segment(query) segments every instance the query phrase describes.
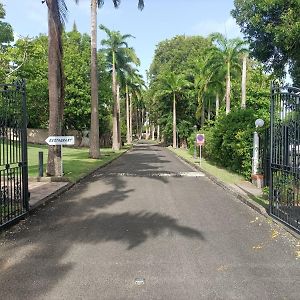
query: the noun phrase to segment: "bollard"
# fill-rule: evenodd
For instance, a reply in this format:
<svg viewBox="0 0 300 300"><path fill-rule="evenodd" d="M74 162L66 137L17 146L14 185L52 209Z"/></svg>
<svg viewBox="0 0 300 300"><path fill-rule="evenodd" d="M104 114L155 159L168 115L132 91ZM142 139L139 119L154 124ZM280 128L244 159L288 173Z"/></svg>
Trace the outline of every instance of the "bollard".
<svg viewBox="0 0 300 300"><path fill-rule="evenodd" d="M41 151L40 150L38 154L39 166L39 177L43 177L43 152Z"/></svg>

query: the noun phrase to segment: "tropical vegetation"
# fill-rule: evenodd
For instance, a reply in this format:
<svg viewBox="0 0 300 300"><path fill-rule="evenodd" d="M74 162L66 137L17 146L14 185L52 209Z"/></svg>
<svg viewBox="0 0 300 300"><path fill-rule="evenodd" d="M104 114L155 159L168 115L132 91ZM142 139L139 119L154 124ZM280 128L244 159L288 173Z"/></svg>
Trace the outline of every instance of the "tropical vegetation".
<svg viewBox="0 0 300 300"><path fill-rule="evenodd" d="M265 65L270 71L274 71L277 76L282 77L285 73L288 66L295 85L300 85L300 56L299 51L300 43L299 39L300 29L300 22L299 18L300 4L299 0L272 0L268 1L262 0L235 0L234 3L235 8L232 10L232 14L248 41L250 46L251 54Z"/></svg>
<svg viewBox="0 0 300 300"><path fill-rule="evenodd" d="M180 145L188 147L193 154L196 132L204 133L206 137L206 143L204 147L204 154L206 158L217 164L222 165L247 177L251 174L251 162L252 136L254 129L254 120L259 117L268 120L269 100L269 88L271 77L265 73L263 65L247 56L248 48L244 41L239 39L229 39L218 33L215 33L206 38L196 37L178 36L160 43L157 47L150 71L150 81L149 90L146 97L150 110L150 122L160 125L165 142L177 147L177 139ZM174 103L178 104L175 110ZM242 98L242 89L244 94Z"/></svg>
<svg viewBox="0 0 300 300"><path fill-rule="evenodd" d="M259 1L234 0L235 7L232 13L247 39L235 38L231 39L219 33L213 33L207 37L179 35L161 42L157 45L151 65L147 73L147 85L138 70L139 58L130 44L132 36L100 25L100 29L106 33L106 38L100 41L101 47L97 51L97 9L104 1L91 0L91 35L79 33L75 24L70 32L64 31L63 22L67 9L63 0L46 0L49 11L49 34L35 37L21 38L13 43L13 30L9 24L1 21L0 25L1 41L1 77L4 82L20 77L27 79L29 126L36 128L49 128L50 135L60 135L67 129L75 129L81 131L89 131L91 144L89 154L91 158L99 158L99 138L109 140L113 150L119 150L124 142L132 143L133 139L145 137L158 140L174 147L186 147L193 153L195 145L195 135L200 132L205 134L206 141L203 152L208 160L249 177L251 169L252 136L255 118L263 118L268 126L269 100L269 87L272 78L283 76L288 64L295 83L299 82L299 58L297 44L299 32L299 23L296 12L299 5L297 1L291 0L287 6L283 0ZM55 175L59 172L58 159L60 155L58 147L50 147L47 174ZM0 4L0 18L5 18L5 12ZM114 6L118 7L121 1L113 1ZM139 8L143 7L144 1L138 1ZM285 29L292 23L290 30Z"/></svg>

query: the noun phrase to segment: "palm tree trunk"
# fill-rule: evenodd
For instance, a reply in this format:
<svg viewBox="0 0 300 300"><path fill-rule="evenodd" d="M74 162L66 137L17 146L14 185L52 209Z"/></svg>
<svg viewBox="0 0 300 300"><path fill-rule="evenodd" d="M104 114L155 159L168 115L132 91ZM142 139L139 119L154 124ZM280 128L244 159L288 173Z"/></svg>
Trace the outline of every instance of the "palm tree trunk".
<svg viewBox="0 0 300 300"><path fill-rule="evenodd" d="M118 117L117 122L118 120L118 141L119 147L120 149L122 145L121 138L121 130L120 126L121 122L120 105L120 86L118 82L117 84L117 88L116 93L117 101Z"/></svg>
<svg viewBox="0 0 300 300"><path fill-rule="evenodd" d="M202 98L202 102L201 117L201 128L205 127L204 126L205 118L205 104L204 100L205 102L204 98Z"/></svg>
<svg viewBox="0 0 300 300"><path fill-rule="evenodd" d="M227 66L227 70L226 83L226 113L227 115L230 111L230 98L231 86L230 69L230 65L228 62Z"/></svg>
<svg viewBox="0 0 300 300"><path fill-rule="evenodd" d="M98 159L100 156L99 131L99 119L98 96L98 89L97 66L97 0L91 0L91 117L90 140L90 146L89 155L91 158Z"/></svg>
<svg viewBox="0 0 300 300"><path fill-rule="evenodd" d="M131 144L132 142L132 95L130 92L129 97L129 138Z"/></svg>
<svg viewBox="0 0 300 300"><path fill-rule="evenodd" d="M119 150L118 133L118 107L116 91L116 79L115 60L115 53L112 53L112 85L113 105L113 120L112 147L113 150Z"/></svg>
<svg viewBox="0 0 300 300"><path fill-rule="evenodd" d="M173 93L173 148L177 148L176 133L176 95L177 94Z"/></svg>
<svg viewBox="0 0 300 300"><path fill-rule="evenodd" d="M143 133L143 109L140 109L140 135L139 139L142 139Z"/></svg>
<svg viewBox="0 0 300 300"><path fill-rule="evenodd" d="M136 134L138 138L139 135L139 115L138 108L136 108L135 113L136 127Z"/></svg>
<svg viewBox="0 0 300 300"><path fill-rule="evenodd" d="M130 138L130 132L129 115L129 97L128 90L128 86L126 83L126 127L127 131L126 134L126 138L127 144L130 144L131 143Z"/></svg>
<svg viewBox="0 0 300 300"><path fill-rule="evenodd" d="M64 91L63 80L62 55L61 28L60 20L58 18L58 9L57 1L50 0L47 1L48 9L48 32L48 74L49 96L49 136L57 136L61 135L62 131L63 101L63 89ZM61 167L61 146L49 146L48 151L47 175L52 176L60 176L62 172Z"/></svg>
<svg viewBox="0 0 300 300"><path fill-rule="evenodd" d="M241 108L244 109L246 108L246 84L247 68L247 55L244 55L243 58L242 76L242 95Z"/></svg>
<svg viewBox="0 0 300 300"><path fill-rule="evenodd" d="M218 118L219 114L219 110L220 104L219 95L220 94L216 93L216 97L215 102L216 100L215 104L216 108L216 120Z"/></svg>
<svg viewBox="0 0 300 300"><path fill-rule="evenodd" d="M154 142L155 138L155 126L156 125L152 124L152 139Z"/></svg>
<svg viewBox="0 0 300 300"><path fill-rule="evenodd" d="M208 113L207 120L210 121L211 117L211 103L209 98L208 103Z"/></svg>

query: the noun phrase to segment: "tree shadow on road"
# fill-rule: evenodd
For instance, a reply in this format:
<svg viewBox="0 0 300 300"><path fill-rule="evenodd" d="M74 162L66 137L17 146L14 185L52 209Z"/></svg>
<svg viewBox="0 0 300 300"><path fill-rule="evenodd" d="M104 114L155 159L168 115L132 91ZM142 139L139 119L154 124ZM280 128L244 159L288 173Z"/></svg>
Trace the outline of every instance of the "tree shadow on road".
<svg viewBox="0 0 300 300"><path fill-rule="evenodd" d="M13 233L9 233L0 249L2 256L2 264L0 276L0 288L3 299L18 298L32 299L55 287L80 261L76 260L70 261L66 259L69 253L81 248L90 249L90 245L99 245L98 256L101 250L100 243L118 242L125 246L124 251L131 251L147 241L163 236L165 241L177 234L190 239L205 240L203 234L198 230L182 225L175 219L167 215L143 211L135 212L113 213L98 212L104 204L97 205L97 201L92 201L95 210L91 210L91 201L85 206L81 203L73 202L71 208L66 196L58 202L50 203L46 206L35 216L26 220L23 224L16 227ZM116 246L111 246L114 250Z"/></svg>
<svg viewBox="0 0 300 300"><path fill-rule="evenodd" d="M123 177L100 177L101 182L106 183L99 186L99 177L88 177L62 196L50 202L40 209L32 216L6 232L6 236L0 239L0 299L33 299L45 294L56 286L74 268L82 262L68 254L82 248L91 250L91 246L99 247L95 255L101 256L102 244L110 247L109 243L114 242L120 243L124 247L124 251L133 251L147 241L162 237L166 242L174 235L179 235L189 239L205 241L203 234L199 230L180 224L178 220L169 215L142 210L122 211L114 210L113 205L126 201L134 190L129 188ZM137 170L158 170L157 166L148 164L149 160L157 163L157 159L150 154L143 163L142 156L137 159L131 158ZM166 182L165 178L158 177L154 179ZM104 209L112 208L108 211ZM118 249L122 253L122 248ZM140 153L141 156L146 154Z"/></svg>

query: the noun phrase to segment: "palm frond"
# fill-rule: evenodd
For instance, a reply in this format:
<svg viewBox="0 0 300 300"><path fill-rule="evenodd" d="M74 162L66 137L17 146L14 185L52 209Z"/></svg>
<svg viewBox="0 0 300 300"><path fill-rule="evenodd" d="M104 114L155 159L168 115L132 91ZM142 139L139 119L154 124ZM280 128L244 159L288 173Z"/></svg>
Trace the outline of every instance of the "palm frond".
<svg viewBox="0 0 300 300"><path fill-rule="evenodd" d="M136 37L130 34L125 34L120 37L122 38L120 39L125 40L129 38L134 38Z"/></svg>
<svg viewBox="0 0 300 300"><path fill-rule="evenodd" d="M66 21L67 21L67 18L68 10L64 0L58 0L57 3L57 10L59 21L62 26L64 26Z"/></svg>
<svg viewBox="0 0 300 300"><path fill-rule="evenodd" d="M99 29L103 31L110 37L111 36L111 32L107 27L102 24L100 24L99 27Z"/></svg>
<svg viewBox="0 0 300 300"><path fill-rule="evenodd" d="M144 6L144 0L139 0L138 3L138 9L143 10Z"/></svg>
<svg viewBox="0 0 300 300"><path fill-rule="evenodd" d="M121 2L121 0L113 0L114 7L117 8L118 8Z"/></svg>

